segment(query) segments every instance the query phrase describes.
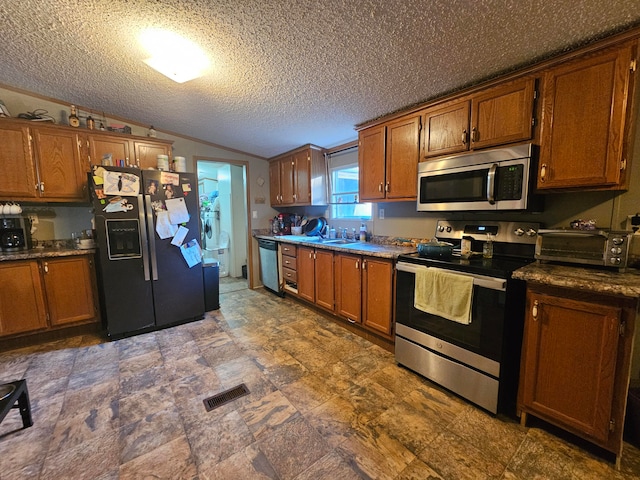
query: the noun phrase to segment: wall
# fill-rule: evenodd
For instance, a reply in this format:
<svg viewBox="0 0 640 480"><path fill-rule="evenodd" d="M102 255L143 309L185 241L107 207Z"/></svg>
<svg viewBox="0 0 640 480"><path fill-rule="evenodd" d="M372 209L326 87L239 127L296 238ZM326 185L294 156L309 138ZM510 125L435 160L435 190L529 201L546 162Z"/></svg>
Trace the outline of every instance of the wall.
<svg viewBox="0 0 640 480"><path fill-rule="evenodd" d="M268 202L268 162L263 159L161 131L162 126L154 123L154 119L150 118L148 124L153 124L157 130L157 138L173 140L173 154L187 157L187 171L195 172L195 157L204 157L208 159L224 161L242 161L248 163L248 184L254 188L257 201L252 196L248 209L255 213L249 220L249 231L256 228L260 229L269 228L268 219L275 215ZM39 227L37 238L43 240L71 238L71 232L84 228L91 228L92 214L87 206L64 206L51 204L44 206L31 207L23 205L23 210L27 214L34 210L44 217L44 223ZM57 124L67 124L70 103L37 95L16 91L8 87L0 85L0 99L4 102L12 116L41 109L47 110L49 115L53 116ZM250 268L251 276L251 286L259 284L259 268L257 242L252 239L250 252L251 258ZM106 115L106 125L113 123L130 125L133 135L146 136L148 125L142 125L120 118L114 119ZM86 113L92 106L78 106L81 115ZM92 112L97 124L101 121L100 116ZM267 180L259 187L259 178ZM258 203L266 197L266 202ZM85 124L83 119L81 127Z"/></svg>

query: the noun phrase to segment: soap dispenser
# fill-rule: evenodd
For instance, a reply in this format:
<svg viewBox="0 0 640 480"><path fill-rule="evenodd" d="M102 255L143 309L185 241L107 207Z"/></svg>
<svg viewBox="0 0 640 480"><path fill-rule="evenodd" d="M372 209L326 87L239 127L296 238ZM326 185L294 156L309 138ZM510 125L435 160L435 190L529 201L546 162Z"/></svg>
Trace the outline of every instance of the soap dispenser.
<svg viewBox="0 0 640 480"><path fill-rule="evenodd" d="M366 226L364 222L361 224L360 231L360 241L365 242L366 242L367 238Z"/></svg>

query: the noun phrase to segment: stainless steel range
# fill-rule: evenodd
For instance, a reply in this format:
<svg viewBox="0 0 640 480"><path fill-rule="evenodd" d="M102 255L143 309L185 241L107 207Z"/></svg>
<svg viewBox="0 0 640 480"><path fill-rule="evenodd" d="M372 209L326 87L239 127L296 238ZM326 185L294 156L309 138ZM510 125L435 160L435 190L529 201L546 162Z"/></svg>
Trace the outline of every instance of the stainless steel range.
<svg viewBox="0 0 640 480"><path fill-rule="evenodd" d="M533 261L538 224L520 222L464 221L439 220L437 224L435 238L454 244L454 255L449 258L427 258L416 254L400 255L397 262L396 309L396 338L395 351L396 361L491 412L514 413L516 400L525 305L525 283L511 278L513 271ZM493 241L493 258L483 258L483 244L489 237L489 233ZM459 253L463 239L471 244L471 255L466 259ZM460 318L450 315L451 305L466 314Z"/></svg>

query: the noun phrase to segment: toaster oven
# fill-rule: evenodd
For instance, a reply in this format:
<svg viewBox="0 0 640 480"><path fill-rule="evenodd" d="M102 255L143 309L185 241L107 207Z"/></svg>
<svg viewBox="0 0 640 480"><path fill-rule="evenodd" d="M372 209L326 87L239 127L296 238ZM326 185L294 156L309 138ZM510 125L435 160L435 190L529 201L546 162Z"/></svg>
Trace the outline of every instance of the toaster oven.
<svg viewBox="0 0 640 480"><path fill-rule="evenodd" d="M536 260L617 268L622 271L628 267L637 265L639 260L640 236L628 231L611 231L602 229L592 230L558 229L539 229L536 242L535 255Z"/></svg>

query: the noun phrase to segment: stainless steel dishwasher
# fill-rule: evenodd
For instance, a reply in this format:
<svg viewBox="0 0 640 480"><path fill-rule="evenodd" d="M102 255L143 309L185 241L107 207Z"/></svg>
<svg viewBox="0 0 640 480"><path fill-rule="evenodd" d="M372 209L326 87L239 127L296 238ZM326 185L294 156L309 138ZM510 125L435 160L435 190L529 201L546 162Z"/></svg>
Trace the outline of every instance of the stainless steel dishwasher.
<svg viewBox="0 0 640 480"><path fill-rule="evenodd" d="M278 264L277 242L273 240L263 239L258 239L259 249L261 280L265 288L280 296L283 296L283 292L280 285L280 280Z"/></svg>

